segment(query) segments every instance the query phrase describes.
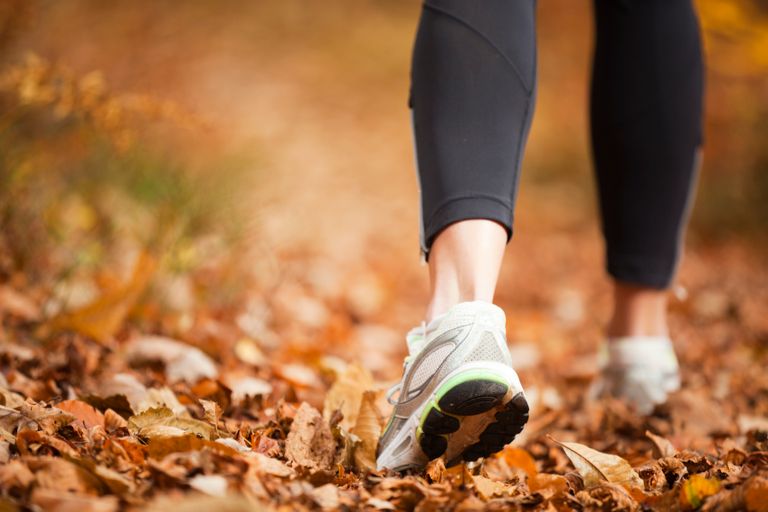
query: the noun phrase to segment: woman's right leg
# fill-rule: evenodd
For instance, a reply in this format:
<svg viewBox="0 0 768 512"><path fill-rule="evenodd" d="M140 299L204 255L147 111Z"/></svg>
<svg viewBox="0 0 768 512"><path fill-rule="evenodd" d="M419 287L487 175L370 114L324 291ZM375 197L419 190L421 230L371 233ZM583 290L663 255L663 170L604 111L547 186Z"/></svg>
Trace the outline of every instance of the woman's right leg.
<svg viewBox="0 0 768 512"><path fill-rule="evenodd" d="M431 298L426 317L427 321L443 313L456 303L475 300L491 302L505 246L512 233L512 219L521 161L533 111L536 75L535 20L535 0L484 0L480 3L461 0L426 0L413 53L411 99L422 207L421 249L430 266Z"/></svg>
<svg viewBox="0 0 768 512"><path fill-rule="evenodd" d="M491 303L505 245L512 233L512 214L520 164L532 113L535 69L534 0L426 0L414 49L411 97L422 203L421 248L430 265L432 296L427 315L429 323L411 331L407 337L409 351L401 382L393 387L390 398L395 410L379 443L377 466L399 470L423 466L429 460L443 455L447 464L474 460L498 451L521 431L528 417L528 406L506 345L504 312Z"/></svg>

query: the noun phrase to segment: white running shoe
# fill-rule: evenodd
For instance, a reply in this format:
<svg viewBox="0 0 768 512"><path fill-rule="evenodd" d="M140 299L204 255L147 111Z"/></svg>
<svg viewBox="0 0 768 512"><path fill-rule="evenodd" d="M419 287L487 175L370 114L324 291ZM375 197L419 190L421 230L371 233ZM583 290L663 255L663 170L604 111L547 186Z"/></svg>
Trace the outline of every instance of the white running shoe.
<svg viewBox="0 0 768 512"><path fill-rule="evenodd" d="M672 343L669 338L661 336L633 336L609 340L601 349L599 361L602 374L595 394L613 396L624 400L635 407L640 414L650 414L656 405L665 403L669 394L680 389L680 380L679 367Z"/></svg>
<svg viewBox="0 0 768 512"><path fill-rule="evenodd" d="M403 379L389 391L388 399L395 409L378 444L377 467L400 471L412 468L422 468L432 459L443 456L449 466L461 461L472 461L499 451L521 431L528 418L528 407L519 378L513 368L505 334L505 314L499 307L484 301L462 302L430 323L411 330L407 336L409 355L405 358ZM392 398L399 391L397 399Z"/></svg>

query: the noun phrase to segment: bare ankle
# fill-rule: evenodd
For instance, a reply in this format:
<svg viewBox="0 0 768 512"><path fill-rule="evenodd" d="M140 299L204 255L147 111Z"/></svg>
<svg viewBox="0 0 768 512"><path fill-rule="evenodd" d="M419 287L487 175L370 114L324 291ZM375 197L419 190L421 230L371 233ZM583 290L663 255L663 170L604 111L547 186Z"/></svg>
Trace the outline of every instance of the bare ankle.
<svg viewBox="0 0 768 512"><path fill-rule="evenodd" d="M668 294L666 290L645 287L618 282L614 282L614 311L607 328L607 335L612 338L632 336L668 336L667 311Z"/></svg>

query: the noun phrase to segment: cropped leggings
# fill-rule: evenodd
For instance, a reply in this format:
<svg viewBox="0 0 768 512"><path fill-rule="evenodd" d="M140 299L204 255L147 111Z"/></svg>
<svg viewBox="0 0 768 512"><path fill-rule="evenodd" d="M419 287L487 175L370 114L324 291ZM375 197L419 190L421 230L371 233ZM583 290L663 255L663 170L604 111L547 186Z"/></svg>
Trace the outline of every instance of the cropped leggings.
<svg viewBox="0 0 768 512"><path fill-rule="evenodd" d="M698 23L692 0L593 0L596 25L590 104L592 153L597 180L608 273L619 281L657 288L667 288L675 272L695 177L702 130L703 63ZM450 224L467 219L490 219L504 226L510 239L520 167L533 112L536 86L535 0L425 0L413 52L410 95L421 198L421 249L426 259L435 237Z"/></svg>

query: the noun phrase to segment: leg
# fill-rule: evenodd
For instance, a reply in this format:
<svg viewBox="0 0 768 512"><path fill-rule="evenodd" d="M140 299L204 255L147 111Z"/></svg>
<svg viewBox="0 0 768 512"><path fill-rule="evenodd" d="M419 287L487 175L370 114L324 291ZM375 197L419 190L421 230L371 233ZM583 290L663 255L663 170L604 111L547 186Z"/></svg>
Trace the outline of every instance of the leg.
<svg viewBox="0 0 768 512"><path fill-rule="evenodd" d="M450 225L437 236L431 250L429 264L431 288L430 299L425 320L428 324L432 319L444 313L457 303L477 300L492 302L507 240L507 233L503 226L493 221L482 219L473 219L458 222Z"/></svg>
<svg viewBox="0 0 768 512"><path fill-rule="evenodd" d="M697 153L701 140L703 70L698 23L691 0L595 0L596 36L591 101L591 121L593 148L606 249L607 269L615 284L615 311L609 326L609 336L666 336L666 289L672 280L680 257L681 243L697 166Z"/></svg>
<svg viewBox="0 0 768 512"><path fill-rule="evenodd" d="M485 0L479 3L460 0L427 0L424 5L413 55L411 100L422 208L421 248L430 265L432 296L427 313L427 320L444 312L458 302L477 299L491 302L505 244L512 234L512 216L520 165L533 110L535 77L534 0Z"/></svg>
<svg viewBox="0 0 768 512"><path fill-rule="evenodd" d="M425 323L407 333L408 351L401 382L395 385L388 396L394 410L377 449L377 467L399 470L423 466L430 460L443 455L447 465L489 456L514 439L528 419L528 405L506 344L504 311L491 303L505 246L511 235L512 214L520 162L532 111L535 71L534 0L425 0L413 55L411 102L421 193L421 249L430 266L432 296Z"/></svg>

